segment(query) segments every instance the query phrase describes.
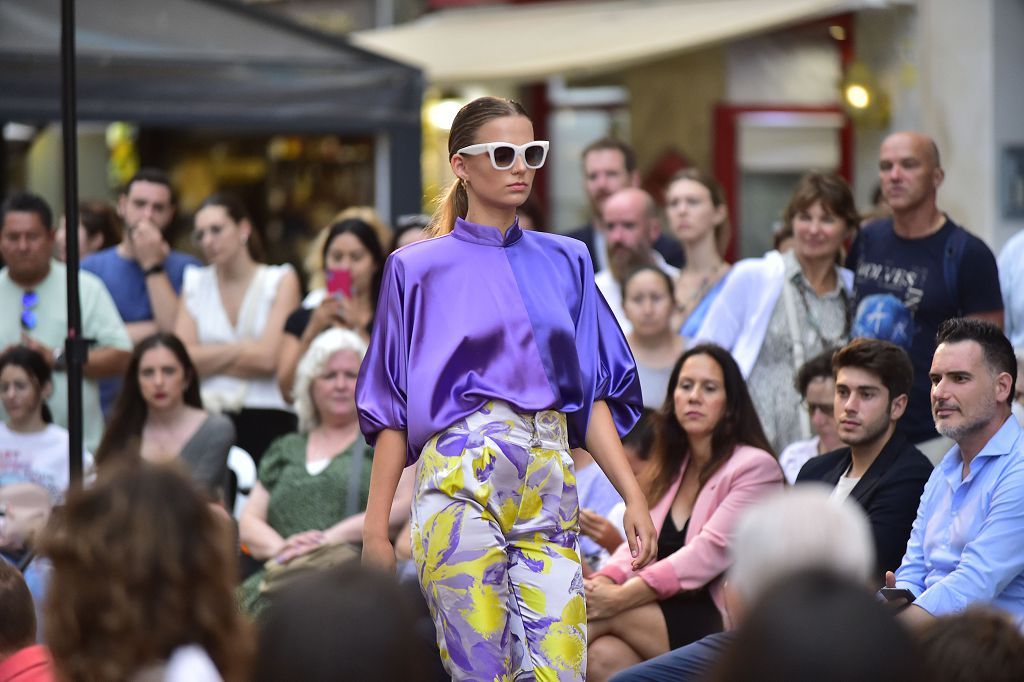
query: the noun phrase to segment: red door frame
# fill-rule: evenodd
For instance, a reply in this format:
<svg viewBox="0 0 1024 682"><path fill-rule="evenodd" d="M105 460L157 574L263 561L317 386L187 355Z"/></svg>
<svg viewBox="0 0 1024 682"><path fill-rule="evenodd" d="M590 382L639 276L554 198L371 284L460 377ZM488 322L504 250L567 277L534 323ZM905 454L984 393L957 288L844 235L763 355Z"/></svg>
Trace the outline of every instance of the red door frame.
<svg viewBox="0 0 1024 682"><path fill-rule="evenodd" d="M733 233L725 257L731 262L735 260L740 238L739 183L739 169L737 161L737 123L742 114L753 112L802 113L837 113L843 116L843 126L839 129L840 141L840 158L838 172L848 182L852 182L853 148L853 131L852 122L840 106L797 106L785 104L732 105L720 104L715 106L713 123L714 147L713 171L715 177L723 187L733 228Z"/></svg>

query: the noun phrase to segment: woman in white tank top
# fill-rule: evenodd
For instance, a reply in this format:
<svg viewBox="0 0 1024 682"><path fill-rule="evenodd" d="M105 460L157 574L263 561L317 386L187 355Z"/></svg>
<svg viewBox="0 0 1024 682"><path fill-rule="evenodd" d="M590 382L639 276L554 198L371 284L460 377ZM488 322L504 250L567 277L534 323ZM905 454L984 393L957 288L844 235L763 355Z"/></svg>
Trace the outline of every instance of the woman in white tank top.
<svg viewBox="0 0 1024 682"><path fill-rule="evenodd" d="M203 251L208 266L186 268L175 331L185 344L202 378L202 396L205 409L229 415L235 423L239 446L250 452L257 462L268 444L278 436L294 430L296 422L290 407L281 396L274 376L286 317L299 303L299 281L291 265L266 265L255 259L253 253L257 236L244 208L235 198L218 192L202 203L195 215L193 238Z"/></svg>

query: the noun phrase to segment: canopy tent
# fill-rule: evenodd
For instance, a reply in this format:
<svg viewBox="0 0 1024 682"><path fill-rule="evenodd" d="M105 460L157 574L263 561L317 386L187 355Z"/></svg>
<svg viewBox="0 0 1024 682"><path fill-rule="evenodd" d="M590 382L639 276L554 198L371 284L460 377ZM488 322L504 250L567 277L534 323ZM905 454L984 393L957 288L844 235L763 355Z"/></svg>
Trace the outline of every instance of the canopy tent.
<svg viewBox="0 0 1024 682"><path fill-rule="evenodd" d="M884 0L618 0L598 2L565 2L524 5L497 5L439 11L404 25L352 34L353 43L423 68L430 82L441 86L487 81L529 82L555 75L580 76L605 73L684 51L813 19L861 8L889 4Z"/></svg>
<svg viewBox="0 0 1024 682"><path fill-rule="evenodd" d="M78 119L100 121L123 120L146 125L256 130L270 132L375 134L378 141L378 207L391 214L420 211L421 194L419 165L423 79L419 70L270 13L229 0L77 0ZM60 0L3 0L0 4L0 121L46 121L59 119L59 86Z"/></svg>

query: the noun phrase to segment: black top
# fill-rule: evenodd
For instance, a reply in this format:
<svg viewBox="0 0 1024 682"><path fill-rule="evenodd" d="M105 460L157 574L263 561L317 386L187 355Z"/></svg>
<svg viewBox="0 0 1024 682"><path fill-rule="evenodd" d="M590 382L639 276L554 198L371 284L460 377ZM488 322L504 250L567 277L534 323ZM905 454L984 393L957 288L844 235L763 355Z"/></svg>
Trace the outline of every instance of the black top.
<svg viewBox="0 0 1024 682"><path fill-rule="evenodd" d="M311 318L313 309L299 307L288 316L284 328L284 332L301 339L302 336Z"/></svg>
<svg viewBox="0 0 1024 682"><path fill-rule="evenodd" d="M876 551L876 581L883 586L885 571L895 571L901 563L925 485L932 472L932 464L909 440L898 428L849 495L864 508L871 525ZM845 447L810 459L802 468L797 478L797 484L809 481L820 481L834 486L849 468L852 460L850 447Z"/></svg>
<svg viewBox="0 0 1024 682"><path fill-rule="evenodd" d="M658 539L658 548L657 561L662 560L681 549L685 544L685 539L689 522L689 517L685 522L682 529L677 529L670 512L666 517Z"/></svg>

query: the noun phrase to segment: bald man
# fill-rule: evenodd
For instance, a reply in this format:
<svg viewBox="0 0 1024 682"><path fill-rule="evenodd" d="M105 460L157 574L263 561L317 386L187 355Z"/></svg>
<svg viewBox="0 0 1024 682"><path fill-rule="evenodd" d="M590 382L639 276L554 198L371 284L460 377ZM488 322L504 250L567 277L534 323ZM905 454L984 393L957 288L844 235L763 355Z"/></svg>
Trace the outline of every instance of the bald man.
<svg viewBox="0 0 1024 682"><path fill-rule="evenodd" d="M851 335L881 338L899 343L909 352L914 368L914 381L907 410L901 425L910 439L935 463L953 443L937 435L930 412L928 374L938 328L944 320L956 317L974 317L1003 325L1002 301L995 258L985 243L958 225L937 207L937 192L944 178L938 147L932 138L915 131L891 133L882 143L879 156L879 175L882 194L893 215L865 225L852 247L846 264L855 274L855 318Z"/></svg>
<svg viewBox="0 0 1024 682"><path fill-rule="evenodd" d="M667 263L665 258L652 247L662 232L658 209L652 197L645 191L633 186L617 191L606 199L601 207L602 217L600 227L606 246L609 267L595 274L595 281L615 315L624 333L629 334L633 328L623 312L621 287L624 280L634 269L646 265L654 265L674 278L679 274L678 269Z"/></svg>

